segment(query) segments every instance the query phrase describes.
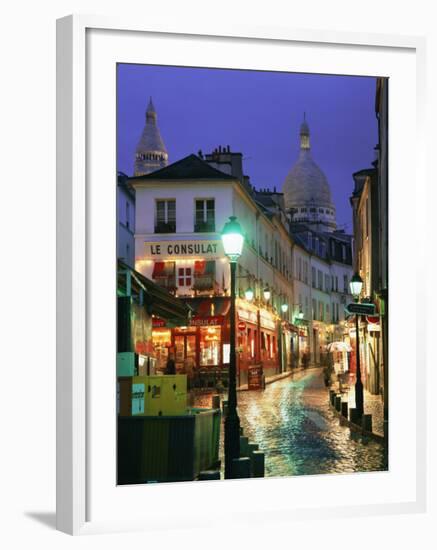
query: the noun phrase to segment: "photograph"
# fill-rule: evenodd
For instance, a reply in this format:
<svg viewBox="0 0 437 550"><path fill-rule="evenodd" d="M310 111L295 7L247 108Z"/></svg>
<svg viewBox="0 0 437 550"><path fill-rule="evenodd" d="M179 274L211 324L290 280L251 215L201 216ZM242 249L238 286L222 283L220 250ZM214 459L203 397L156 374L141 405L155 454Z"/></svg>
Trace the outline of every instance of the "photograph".
<svg viewBox="0 0 437 550"><path fill-rule="evenodd" d="M116 194L116 232L117 344L116 371L117 485L377 472L389 471L389 460L388 147L388 77L117 63L116 70L117 159L112 191Z"/></svg>

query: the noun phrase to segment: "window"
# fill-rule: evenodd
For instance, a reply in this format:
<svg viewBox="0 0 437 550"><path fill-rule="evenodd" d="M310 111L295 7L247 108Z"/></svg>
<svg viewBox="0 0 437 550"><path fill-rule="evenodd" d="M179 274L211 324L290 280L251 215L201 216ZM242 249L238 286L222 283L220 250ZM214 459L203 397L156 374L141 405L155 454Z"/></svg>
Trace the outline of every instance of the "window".
<svg viewBox="0 0 437 550"><path fill-rule="evenodd" d="M312 299L312 314L313 320L317 320L317 301L314 299Z"/></svg>
<svg viewBox="0 0 437 550"><path fill-rule="evenodd" d="M306 261L304 261L303 267L304 281L307 285L308 283L308 262Z"/></svg>
<svg viewBox="0 0 437 550"><path fill-rule="evenodd" d="M215 199L197 199L195 202L195 232L211 232L215 231Z"/></svg>
<svg viewBox="0 0 437 550"><path fill-rule="evenodd" d="M319 290L323 290L323 275L322 271L318 270L318 286Z"/></svg>
<svg viewBox="0 0 437 550"><path fill-rule="evenodd" d="M330 288L329 282L330 284L330 279L329 275L325 274L325 292L329 292L330 290L329 286Z"/></svg>
<svg viewBox="0 0 437 550"><path fill-rule="evenodd" d="M155 233L172 233L176 231L176 202L174 199L170 199L160 200L162 199L156 201L156 218Z"/></svg>
<svg viewBox="0 0 437 550"><path fill-rule="evenodd" d="M325 318L327 322L329 322L330 316L330 308L329 304L326 304L325 308L326 310L326 314Z"/></svg>
<svg viewBox="0 0 437 550"><path fill-rule="evenodd" d="M316 271L315 267L313 267L311 268L312 274L312 287L315 288L316 288L317 283L316 282Z"/></svg>
<svg viewBox="0 0 437 550"><path fill-rule="evenodd" d="M349 293L348 284L348 276L345 274L343 277L344 293L347 294Z"/></svg>
<svg viewBox="0 0 437 550"><path fill-rule="evenodd" d="M190 267L186 268L178 268L178 286L181 287L191 287L192 283L192 269L193 268Z"/></svg>
<svg viewBox="0 0 437 550"><path fill-rule="evenodd" d="M126 224L125 223L127 229L129 229L130 223L130 207L129 202L126 202L125 212Z"/></svg>
<svg viewBox="0 0 437 550"><path fill-rule="evenodd" d="M319 302L319 320L322 321L324 320L324 306L323 302Z"/></svg>
<svg viewBox="0 0 437 550"><path fill-rule="evenodd" d="M220 353L221 331L221 327L201 327L199 331L199 361L201 366L218 366L220 363Z"/></svg>

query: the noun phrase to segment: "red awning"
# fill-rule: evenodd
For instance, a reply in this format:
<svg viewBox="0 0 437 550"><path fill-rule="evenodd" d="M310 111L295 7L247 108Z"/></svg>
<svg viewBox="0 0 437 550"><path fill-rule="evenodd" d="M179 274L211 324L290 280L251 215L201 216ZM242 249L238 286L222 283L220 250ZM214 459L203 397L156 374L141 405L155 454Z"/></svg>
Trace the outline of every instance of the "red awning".
<svg viewBox="0 0 437 550"><path fill-rule="evenodd" d="M174 277L175 273L175 262L164 262L158 261L154 263L154 268L152 276L153 279L161 278Z"/></svg>
<svg viewBox="0 0 437 550"><path fill-rule="evenodd" d="M228 314L230 307L230 298L226 297L218 297L214 298L196 298L184 300L187 305L189 305L192 310L192 318L191 325L200 325L223 324L226 316Z"/></svg>
<svg viewBox="0 0 437 550"><path fill-rule="evenodd" d="M206 265L207 262L204 260L197 260L199 261L195 261L194 268L194 275L197 276L202 275L205 273Z"/></svg>

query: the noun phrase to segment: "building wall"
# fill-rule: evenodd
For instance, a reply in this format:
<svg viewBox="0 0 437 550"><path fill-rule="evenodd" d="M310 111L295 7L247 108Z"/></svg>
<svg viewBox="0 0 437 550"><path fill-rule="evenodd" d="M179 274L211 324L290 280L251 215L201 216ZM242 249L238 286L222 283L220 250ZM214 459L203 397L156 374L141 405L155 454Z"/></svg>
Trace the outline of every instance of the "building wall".
<svg viewBox="0 0 437 550"><path fill-rule="evenodd" d="M135 258L135 241L134 237L135 223L135 201L133 193L127 190L123 184L118 184L117 189L117 218L118 222L117 229L117 258L122 260L130 267L134 268Z"/></svg>

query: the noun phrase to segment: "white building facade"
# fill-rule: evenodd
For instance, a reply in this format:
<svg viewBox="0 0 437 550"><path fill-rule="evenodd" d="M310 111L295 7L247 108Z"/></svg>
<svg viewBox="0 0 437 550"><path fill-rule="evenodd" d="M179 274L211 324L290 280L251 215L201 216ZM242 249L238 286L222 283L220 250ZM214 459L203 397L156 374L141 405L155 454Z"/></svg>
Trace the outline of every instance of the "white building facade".
<svg viewBox="0 0 437 550"><path fill-rule="evenodd" d="M166 356L165 349L175 348L177 368L181 368L185 361L191 360L203 370L226 369L229 359L229 311L230 277L229 263L223 252L220 233L231 215L236 216L245 236L245 245L238 263L237 282L238 343L240 383L247 382L249 366L262 365L265 375L274 374L293 367L290 346L293 313L291 241L288 231L278 219L262 209L254 200L249 189L237 178L219 171L195 155L190 156L154 173L129 179L136 193L135 269L193 306L193 315L190 328L177 329L161 326L160 319L155 321L156 342L162 339L162 356ZM253 297L247 298L249 289L253 291Z"/></svg>

